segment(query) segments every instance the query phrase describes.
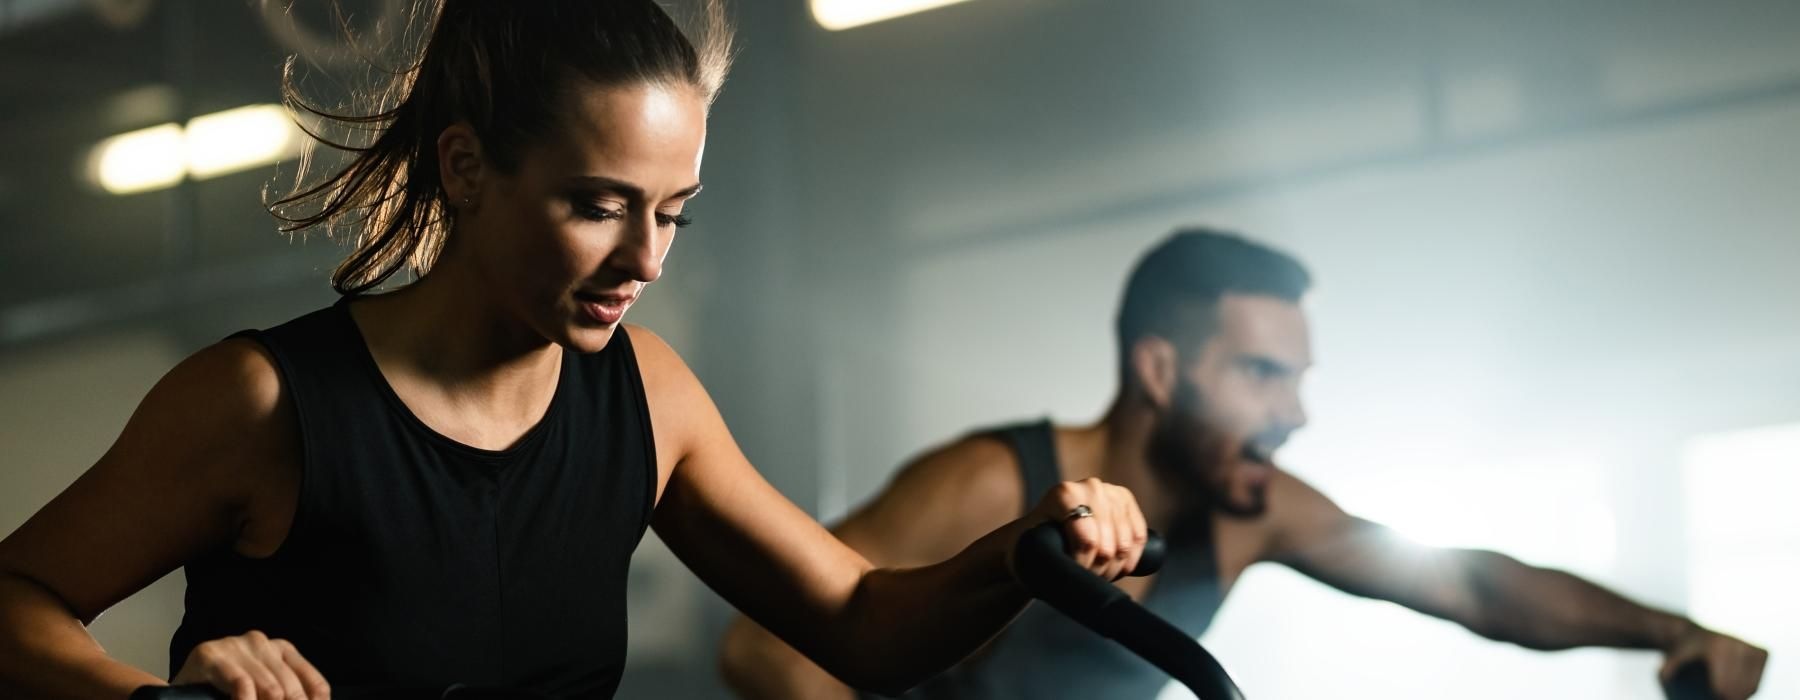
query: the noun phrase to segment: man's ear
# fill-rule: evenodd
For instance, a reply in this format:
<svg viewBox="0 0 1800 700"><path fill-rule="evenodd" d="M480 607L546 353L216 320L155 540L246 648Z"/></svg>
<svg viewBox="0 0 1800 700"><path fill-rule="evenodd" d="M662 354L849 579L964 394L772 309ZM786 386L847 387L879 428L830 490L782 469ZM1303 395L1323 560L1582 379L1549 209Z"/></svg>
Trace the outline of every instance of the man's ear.
<svg viewBox="0 0 1800 700"><path fill-rule="evenodd" d="M480 140L471 126L463 122L457 122L446 128L439 136L436 143L440 178L445 196L453 209L466 213L478 207L481 200L482 181L487 170Z"/></svg>
<svg viewBox="0 0 1800 700"><path fill-rule="evenodd" d="M1146 335L1139 338L1131 345L1130 368L1136 381L1154 406L1160 410L1168 409L1177 383L1178 365L1178 354L1173 343L1163 337Z"/></svg>

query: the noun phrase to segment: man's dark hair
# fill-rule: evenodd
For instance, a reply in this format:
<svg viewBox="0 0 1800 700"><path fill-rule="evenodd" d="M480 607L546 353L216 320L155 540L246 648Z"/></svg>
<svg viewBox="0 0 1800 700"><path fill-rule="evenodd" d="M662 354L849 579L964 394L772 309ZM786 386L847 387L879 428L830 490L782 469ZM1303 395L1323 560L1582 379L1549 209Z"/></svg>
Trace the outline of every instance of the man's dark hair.
<svg viewBox="0 0 1800 700"><path fill-rule="evenodd" d="M1216 304L1224 294L1265 295L1297 303L1311 286L1311 276L1297 258L1232 233L1204 228L1179 229L1144 255L1132 272L1116 322L1122 372L1130 366L1130 348L1145 335L1165 338L1184 351L1192 350L1212 334L1216 325Z"/></svg>

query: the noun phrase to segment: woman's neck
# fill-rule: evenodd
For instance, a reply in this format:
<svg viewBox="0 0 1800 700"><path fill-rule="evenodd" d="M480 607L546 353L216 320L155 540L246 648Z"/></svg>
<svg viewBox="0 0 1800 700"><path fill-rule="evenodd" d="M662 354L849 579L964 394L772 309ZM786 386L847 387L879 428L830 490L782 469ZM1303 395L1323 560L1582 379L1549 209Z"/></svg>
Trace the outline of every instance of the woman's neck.
<svg viewBox="0 0 1800 700"><path fill-rule="evenodd" d="M561 347L547 340L511 312L500 306L482 283L454 267L443 266L403 289L353 302L350 310L379 366L397 390L402 386L442 396L458 403L468 402L492 407L504 413L529 412L546 402L560 372Z"/></svg>

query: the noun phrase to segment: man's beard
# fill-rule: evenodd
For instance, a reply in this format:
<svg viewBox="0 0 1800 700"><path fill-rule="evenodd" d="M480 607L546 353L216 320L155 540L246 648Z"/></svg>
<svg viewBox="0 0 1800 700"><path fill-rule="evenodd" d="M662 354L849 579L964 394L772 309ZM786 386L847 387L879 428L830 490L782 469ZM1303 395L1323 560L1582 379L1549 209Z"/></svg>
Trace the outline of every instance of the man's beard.
<svg viewBox="0 0 1800 700"><path fill-rule="evenodd" d="M1251 440L1245 439L1238 449L1232 449L1230 437L1212 426L1207 418L1205 400L1196 384L1183 378L1178 380L1169 410L1162 414L1152 432L1147 450L1149 462L1159 475L1179 491L1187 508L1203 507L1237 517L1258 517L1267 510L1266 487L1254 487L1247 503L1233 500L1231 477L1235 474L1237 461L1257 458Z"/></svg>

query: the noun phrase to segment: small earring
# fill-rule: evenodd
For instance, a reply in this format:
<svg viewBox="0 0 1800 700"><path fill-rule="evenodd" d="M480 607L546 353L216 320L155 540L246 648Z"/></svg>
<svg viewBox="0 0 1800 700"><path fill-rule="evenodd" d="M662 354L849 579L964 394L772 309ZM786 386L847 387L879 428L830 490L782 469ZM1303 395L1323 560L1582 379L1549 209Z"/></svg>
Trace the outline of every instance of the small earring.
<svg viewBox="0 0 1800 700"><path fill-rule="evenodd" d="M466 208L472 206L472 198L468 196L461 197L461 204Z"/></svg>

